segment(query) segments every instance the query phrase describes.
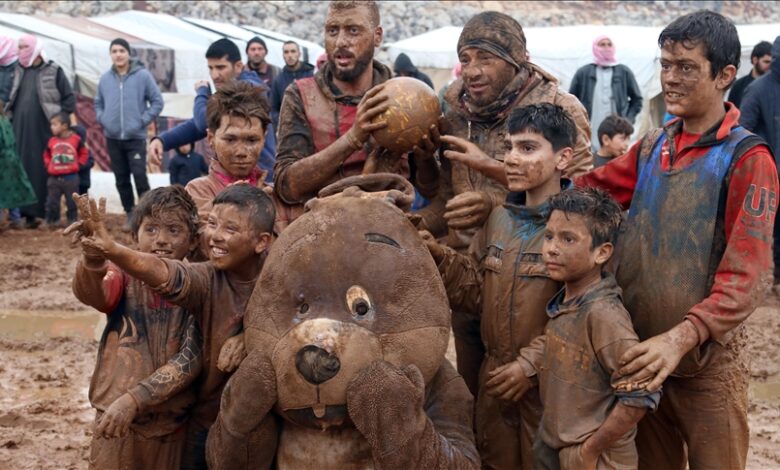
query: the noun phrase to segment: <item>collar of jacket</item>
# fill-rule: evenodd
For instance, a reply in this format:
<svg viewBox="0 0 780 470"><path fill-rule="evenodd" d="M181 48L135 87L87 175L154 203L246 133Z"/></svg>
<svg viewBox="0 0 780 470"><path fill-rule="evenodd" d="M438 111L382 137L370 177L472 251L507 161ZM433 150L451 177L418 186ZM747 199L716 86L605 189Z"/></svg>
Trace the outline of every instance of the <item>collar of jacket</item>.
<svg viewBox="0 0 780 470"><path fill-rule="evenodd" d="M548 303L547 308L547 313L550 318L554 318L560 315L576 312L586 305L598 299L602 299L615 296L622 300L622 290L618 285L613 275L608 273L602 273L602 277L600 281L583 294L564 303L565 291L563 287Z"/></svg>
<svg viewBox="0 0 780 470"><path fill-rule="evenodd" d="M287 65L286 64L283 68L283 72L293 75L297 74L314 69L314 66L305 62L300 62L300 66L297 70L293 70Z"/></svg>
<svg viewBox="0 0 780 470"><path fill-rule="evenodd" d="M257 186L258 181L265 181L267 172L256 166L254 166L247 178L240 179L228 174L224 168L216 158L212 158L209 164L209 173L213 175L226 186L241 181L246 182L252 186Z"/></svg>
<svg viewBox="0 0 780 470"><path fill-rule="evenodd" d="M726 139L733 128L739 125L740 110L730 102L724 102L726 113L723 119L702 134L699 138L691 147L710 147L718 144L722 142ZM683 129L683 120L680 118L675 118L667 123L664 127L664 131L667 136L670 147L671 155L676 155L676 150L674 147L674 139Z"/></svg>
<svg viewBox="0 0 780 470"><path fill-rule="evenodd" d="M531 221L536 225L542 226L546 224L550 212L549 199L539 206L531 207L525 205L526 199L526 192L508 192L504 205L514 220L524 220ZM565 178L561 178L561 190L565 190L573 187L572 181Z"/></svg>
<svg viewBox="0 0 780 470"><path fill-rule="evenodd" d="M347 96L333 83L333 75L330 68L330 63L326 62L320 70L314 75L315 81L322 92L328 99L342 104L356 106L362 98L362 96ZM372 64L373 74L372 87L389 80L392 76L392 71L386 66L374 60Z"/></svg>
<svg viewBox="0 0 780 470"><path fill-rule="evenodd" d="M125 76L128 76L145 67L136 59L130 59L129 64L128 70ZM119 74L117 71L116 66L112 64L111 69L113 73L119 76Z"/></svg>

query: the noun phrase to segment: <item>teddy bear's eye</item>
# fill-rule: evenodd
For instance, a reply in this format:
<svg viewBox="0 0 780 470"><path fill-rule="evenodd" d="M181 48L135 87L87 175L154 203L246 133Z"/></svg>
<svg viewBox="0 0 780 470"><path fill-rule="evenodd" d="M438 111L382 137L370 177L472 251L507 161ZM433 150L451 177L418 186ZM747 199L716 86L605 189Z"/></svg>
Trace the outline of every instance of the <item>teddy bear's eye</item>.
<svg viewBox="0 0 780 470"><path fill-rule="evenodd" d="M306 303L304 303L300 305L299 309L299 313L301 314L305 314L307 313L309 309L309 305Z"/></svg>
<svg viewBox="0 0 780 470"><path fill-rule="evenodd" d="M349 309L352 314L360 318L362 318L369 314L373 311L369 297L366 291L361 286L353 286L348 289L346 296L346 302Z"/></svg>

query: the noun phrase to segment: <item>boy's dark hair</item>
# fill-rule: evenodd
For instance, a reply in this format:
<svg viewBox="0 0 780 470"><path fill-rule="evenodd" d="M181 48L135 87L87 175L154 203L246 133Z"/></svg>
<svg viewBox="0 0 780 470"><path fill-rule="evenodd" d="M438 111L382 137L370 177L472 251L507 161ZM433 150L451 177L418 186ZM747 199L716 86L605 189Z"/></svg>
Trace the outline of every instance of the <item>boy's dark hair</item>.
<svg viewBox="0 0 780 470"><path fill-rule="evenodd" d="M264 191L254 186L247 184L234 184L227 187L216 196L213 201L214 206L221 204L231 204L243 210L242 212L248 215L251 223L255 230L261 233L272 233L274 223L276 214L274 205L270 196Z"/></svg>
<svg viewBox="0 0 780 470"><path fill-rule="evenodd" d="M699 43L703 45L706 58L710 62L711 76L714 80L727 65L733 65L738 69L740 64L741 46L738 34L734 24L722 15L708 10L700 10L678 18L668 25L661 33L658 40L659 47L663 48L668 43L678 43L687 49L694 49Z"/></svg>
<svg viewBox="0 0 780 470"><path fill-rule="evenodd" d="M238 46L230 40L226 38L221 38L210 45L207 50L205 56L206 58L219 59L226 58L232 64L241 61L241 55Z"/></svg>
<svg viewBox="0 0 780 470"><path fill-rule="evenodd" d="M248 121L252 118L258 118L261 122L263 130L267 129L270 122L268 101L264 95L262 87L258 87L243 81L233 80L220 87L207 101L207 119L208 129L214 132L220 127L222 116L242 117Z"/></svg>
<svg viewBox="0 0 780 470"><path fill-rule="evenodd" d="M59 112L54 114L50 120L50 121L56 118L57 119L62 123L67 125L70 121L70 117L68 113L64 112Z"/></svg>
<svg viewBox="0 0 780 470"><path fill-rule="evenodd" d="M621 215L622 209L610 195L604 191L596 188L571 188L549 198L550 213L556 209L567 214L579 214L585 219L592 238L591 248L595 248L604 243L616 243L622 217Z"/></svg>
<svg viewBox="0 0 780 470"><path fill-rule="evenodd" d="M379 8L377 2L372 0L334 0L329 3L328 10L338 12L363 6L367 8L369 12L369 17L372 27L376 27L380 25L381 22Z"/></svg>
<svg viewBox="0 0 780 470"><path fill-rule="evenodd" d="M605 134L611 139L615 137L618 134L622 134L629 136L635 131L631 123L626 119L617 115L613 114L605 118L599 126L597 132L600 146L601 144L602 138Z"/></svg>
<svg viewBox="0 0 780 470"><path fill-rule="evenodd" d="M136 238L144 217L166 218L165 213L179 212L183 215L192 239L198 236L198 213L196 204L181 185L172 185L153 189L144 194L133 209L130 223L132 232Z"/></svg>
<svg viewBox="0 0 780 470"><path fill-rule="evenodd" d="M771 51L772 45L769 41L762 41L755 45L751 53L751 59L756 58L760 58L766 55L771 55Z"/></svg>
<svg viewBox="0 0 780 470"><path fill-rule="evenodd" d="M513 109L510 113L507 122L507 132L511 135L523 132L531 132L542 135L546 140L550 142L555 152L567 147L574 148L577 132L573 119L562 107L548 103L541 103Z"/></svg>

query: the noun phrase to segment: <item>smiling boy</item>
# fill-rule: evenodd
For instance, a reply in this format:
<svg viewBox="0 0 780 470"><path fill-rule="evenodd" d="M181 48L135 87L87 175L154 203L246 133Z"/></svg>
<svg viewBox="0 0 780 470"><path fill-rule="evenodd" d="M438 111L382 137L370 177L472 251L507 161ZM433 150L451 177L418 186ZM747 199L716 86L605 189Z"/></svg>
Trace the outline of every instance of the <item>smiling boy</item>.
<svg viewBox="0 0 780 470"><path fill-rule="evenodd" d="M428 232L422 232L428 247L441 272L453 311L462 311L479 317L481 339L486 351L479 375L479 388L476 403L476 440L484 468L515 469L533 469L533 440L536 435L542 411L538 392L535 388L518 402L512 399L522 391L514 386L519 385L523 376L517 360L519 350L543 333L547 318L545 311L546 302L560 289L560 283L550 278L542 260L542 237L549 209L548 198L561 191L563 171L571 160L577 134L575 123L565 110L559 106L545 103L517 108L511 111L507 123L506 153L503 161L505 174L510 192L504 205L493 210L484 229L476 235L471 244L468 255L460 254L451 248L438 244Z"/></svg>
<svg viewBox="0 0 780 470"><path fill-rule="evenodd" d="M761 301L771 282L773 225L777 206L778 180L775 163L764 141L739 126L739 110L723 98L734 80L742 52L735 24L716 12L699 11L676 19L661 32L658 43L661 48L661 83L667 110L679 118L650 133L625 154L575 181L578 186L604 187L629 213L625 235L621 236L616 276L641 343L625 353L620 372L631 382L649 381L648 390L664 386L664 397L657 412L646 416L639 424L637 439L640 468L654 469L745 468L749 436L747 418L748 360L745 353L746 333L743 323Z"/></svg>

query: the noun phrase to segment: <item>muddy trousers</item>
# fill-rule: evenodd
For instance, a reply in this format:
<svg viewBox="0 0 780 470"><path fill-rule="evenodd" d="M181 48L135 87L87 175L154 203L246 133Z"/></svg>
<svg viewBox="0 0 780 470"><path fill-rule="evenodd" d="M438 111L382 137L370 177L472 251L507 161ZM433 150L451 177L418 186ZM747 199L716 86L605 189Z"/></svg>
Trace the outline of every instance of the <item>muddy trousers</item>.
<svg viewBox="0 0 780 470"><path fill-rule="evenodd" d="M640 470L666 469L671 470L684 470L688 463L690 470L736 470L745 468L749 441L749 432L747 419L748 391L748 369L743 360L732 360L716 367L707 366L697 377L687 378L670 377L663 383L663 396L657 411L646 415L638 424L637 443Z"/></svg>
<svg viewBox="0 0 780 470"><path fill-rule="evenodd" d="M463 312L453 312L452 317L452 327L456 352L457 371L463 378L472 395L476 398L479 390L479 372L485 353L485 349L482 342L480 331L480 321L479 317Z"/></svg>
<svg viewBox="0 0 780 470"><path fill-rule="evenodd" d="M582 444L574 445L558 449L547 446L537 434L534 444L534 452L536 459L536 470L578 470L584 467L580 454ZM638 461L635 441L636 429L634 429L599 456L596 467L597 470L636 470Z"/></svg>
<svg viewBox="0 0 780 470"><path fill-rule="evenodd" d="M181 470L207 470L206 453L206 443L209 431L210 429L198 423L194 420L190 420L187 427L185 443L183 447L183 455L181 465Z"/></svg>
<svg viewBox="0 0 780 470"><path fill-rule="evenodd" d="M178 470L180 467L186 429L182 428L175 433L160 437L146 438L131 429L124 437L108 439L93 437L91 444L89 462L89 468L96 470L144 470L148 469L165 470Z"/></svg>
<svg viewBox="0 0 780 470"><path fill-rule="evenodd" d="M130 179L132 175L135 184L135 188L139 198L150 189L146 169L146 139L121 140L106 138L107 148L110 158L111 168L115 176L116 185L122 205L126 213L130 214L134 206L133 188Z"/></svg>
<svg viewBox="0 0 780 470"><path fill-rule="evenodd" d="M487 381L487 373L500 364L487 356L480 375L480 392L476 401L475 419L477 448L479 452L483 469L510 470L531 470L536 468L533 450L534 439L537 435L542 413L542 406L537 386L530 389L517 404L500 401L484 393L484 385Z"/></svg>

